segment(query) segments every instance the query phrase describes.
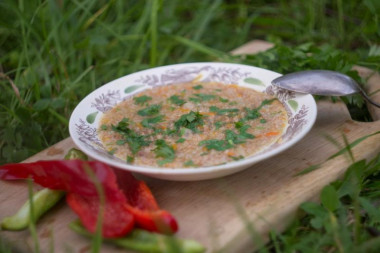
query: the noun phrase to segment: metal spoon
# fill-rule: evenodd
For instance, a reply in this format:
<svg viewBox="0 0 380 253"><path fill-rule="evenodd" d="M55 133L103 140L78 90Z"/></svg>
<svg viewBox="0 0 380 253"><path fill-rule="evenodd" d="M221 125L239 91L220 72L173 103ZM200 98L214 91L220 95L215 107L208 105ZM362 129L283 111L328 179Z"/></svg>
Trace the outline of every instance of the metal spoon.
<svg viewBox="0 0 380 253"><path fill-rule="evenodd" d="M272 84L281 88L302 93L307 93L315 95L336 96L342 96L354 94L359 93L370 103L379 108L380 108L380 104L377 103L371 100L367 94L364 91L353 79L346 75L337 72L325 70L307 70L284 75L280 77L273 80Z"/></svg>

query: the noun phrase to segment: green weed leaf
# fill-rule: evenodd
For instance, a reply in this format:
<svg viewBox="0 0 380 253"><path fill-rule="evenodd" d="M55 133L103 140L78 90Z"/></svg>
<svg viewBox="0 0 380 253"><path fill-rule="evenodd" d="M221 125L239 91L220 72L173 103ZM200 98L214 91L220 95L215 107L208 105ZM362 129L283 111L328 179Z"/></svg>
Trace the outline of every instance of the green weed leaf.
<svg viewBox="0 0 380 253"><path fill-rule="evenodd" d="M50 105L51 101L50 99L42 99L38 100L35 104L34 102L33 109L37 111L42 111L48 109Z"/></svg>
<svg viewBox="0 0 380 253"><path fill-rule="evenodd" d="M321 197L320 195L322 205L327 209L332 212L333 212L337 209L339 205L339 201L338 194L334 187L330 185L329 185L325 187L324 187L321 193Z"/></svg>

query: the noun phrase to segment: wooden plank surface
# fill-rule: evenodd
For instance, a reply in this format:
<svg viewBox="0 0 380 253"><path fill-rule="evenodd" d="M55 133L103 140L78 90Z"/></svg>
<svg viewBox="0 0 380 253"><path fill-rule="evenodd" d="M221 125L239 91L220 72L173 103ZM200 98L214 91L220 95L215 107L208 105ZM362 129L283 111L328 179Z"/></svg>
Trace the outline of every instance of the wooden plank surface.
<svg viewBox="0 0 380 253"><path fill-rule="evenodd" d="M302 176L295 177L296 173L313 164L322 162L338 149L323 137L329 135L342 143L342 133L346 135L349 141L380 130L380 122L356 122L351 119L344 104L321 101L318 105L318 117L315 125L309 134L292 148L276 156L257 164L242 172L219 179L196 182L173 182L143 177L148 183L162 208L169 210L178 218L180 230L177 236L197 240L206 246L209 252L224 250L223 252L247 252L258 246L262 240L253 235L257 234L264 236L270 229L283 230L295 213L300 203L316 198L324 186L342 176L350 162L346 156L341 156L324 163L320 169ZM90 241L69 230L67 226L76 216L63 201L44 217L38 224L37 231L40 241L42 252L49 252L53 245L56 252L89 252ZM27 188L24 182L8 182L0 181L0 219L13 213L27 200ZM61 159L67 151L75 144L68 138L26 160L27 162L45 159ZM375 135L355 147L353 151L356 160L372 158L380 152L380 135ZM32 240L28 231L14 232L1 231L0 236L12 242L23 252L31 252ZM251 53L268 48L270 44L260 41L254 41L235 51L239 53ZM369 88L375 90L380 86L379 74L373 74L362 68L363 76L371 77ZM123 252L109 245L104 245L101 252ZM380 111L371 109L375 116Z"/></svg>

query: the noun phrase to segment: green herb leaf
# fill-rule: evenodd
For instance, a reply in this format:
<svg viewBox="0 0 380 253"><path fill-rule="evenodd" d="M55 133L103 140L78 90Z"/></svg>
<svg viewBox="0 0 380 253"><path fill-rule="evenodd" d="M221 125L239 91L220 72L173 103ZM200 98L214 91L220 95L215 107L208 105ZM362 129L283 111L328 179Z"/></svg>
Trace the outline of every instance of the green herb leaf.
<svg viewBox="0 0 380 253"><path fill-rule="evenodd" d="M216 126L216 130L217 130L223 126L224 124L225 126L225 123L220 121L218 121L214 123L215 128Z"/></svg>
<svg viewBox="0 0 380 253"><path fill-rule="evenodd" d="M133 98L135 102L135 104L139 105L143 105L149 101L152 100L152 97L144 95L141 96L137 97L135 97Z"/></svg>
<svg viewBox="0 0 380 253"><path fill-rule="evenodd" d="M182 99L178 96L176 95L174 95L169 98L170 102L176 105L180 106L186 103L186 101Z"/></svg>
<svg viewBox="0 0 380 253"><path fill-rule="evenodd" d="M239 129L243 127L244 125L245 124L241 121L237 121L239 122L235 122L235 128Z"/></svg>
<svg viewBox="0 0 380 253"><path fill-rule="evenodd" d="M123 120L119 122L117 126L112 126L112 130L120 134L124 137L123 141L127 143L128 143L129 147L130 148L132 153L135 154L144 146L149 146L150 142L146 140L146 136L138 134L129 128L129 120L128 118L124 118Z"/></svg>
<svg viewBox="0 0 380 253"><path fill-rule="evenodd" d="M246 117L245 115L244 120L253 120L259 118L261 115L259 111L257 110L259 109L254 109L244 108L246 113Z"/></svg>
<svg viewBox="0 0 380 253"><path fill-rule="evenodd" d="M245 143L246 141L246 139L253 139L254 137L252 134L246 133L246 128L241 128L239 131L239 133L235 133L234 131L230 130L226 130L225 132L225 136L226 140L230 143L237 144Z"/></svg>
<svg viewBox="0 0 380 253"><path fill-rule="evenodd" d="M185 138L181 138L177 140L176 143L182 143L186 141L186 139Z"/></svg>
<svg viewBox="0 0 380 253"><path fill-rule="evenodd" d="M112 155L118 150L115 148L109 151L108 150L108 154Z"/></svg>
<svg viewBox="0 0 380 253"><path fill-rule="evenodd" d="M161 105L159 104L153 104L155 105L151 105L143 109L138 111L137 114L141 116L153 116L157 114L158 114L161 109Z"/></svg>
<svg viewBox="0 0 380 253"><path fill-rule="evenodd" d="M244 159L244 156L240 155L238 156L228 156L231 158L235 161L239 160Z"/></svg>
<svg viewBox="0 0 380 253"><path fill-rule="evenodd" d="M239 109L235 108L229 108L221 109L215 106L211 106L210 108L209 106L209 110L210 112L214 112L218 115L223 115L228 114L228 116L232 116L236 115L239 111Z"/></svg>
<svg viewBox="0 0 380 253"><path fill-rule="evenodd" d="M198 127L204 125L203 116L203 115L198 112L191 111L187 114L185 114L181 116L179 120L174 123L176 129L178 130L182 127L188 128L189 129L193 132L198 132Z"/></svg>
<svg viewBox="0 0 380 253"><path fill-rule="evenodd" d="M204 87L201 85L198 85L191 87L196 90L202 89Z"/></svg>
<svg viewBox="0 0 380 253"><path fill-rule="evenodd" d="M204 145L208 150L212 150L213 149L219 151L223 151L234 147L234 145L230 143L225 140L210 139L208 140L204 140L200 142L199 141L199 145Z"/></svg>
<svg viewBox="0 0 380 253"><path fill-rule="evenodd" d="M133 156L129 156L128 154L127 158L127 162L128 164L132 164L134 161L135 157Z"/></svg>
<svg viewBox="0 0 380 253"><path fill-rule="evenodd" d="M189 160L185 162L184 165L186 167L192 167L196 166L192 160Z"/></svg>
<svg viewBox="0 0 380 253"><path fill-rule="evenodd" d="M116 143L118 145L123 145L127 142L124 140L117 140Z"/></svg>
<svg viewBox="0 0 380 253"><path fill-rule="evenodd" d="M152 125L160 122L163 122L164 115L158 115L158 116L150 118L146 118L141 121L142 126L147 128L151 128L154 126Z"/></svg>
<svg viewBox="0 0 380 253"><path fill-rule="evenodd" d="M229 101L230 100L220 97L219 96L219 101L223 103L228 103Z"/></svg>
<svg viewBox="0 0 380 253"><path fill-rule="evenodd" d="M175 153L174 149L165 142L165 140L160 139L155 141L156 148L152 150L155 152L156 156L156 158L165 158L162 160L157 161L158 165L162 166L163 165L167 163L169 163L173 161L175 157Z"/></svg>
<svg viewBox="0 0 380 253"><path fill-rule="evenodd" d="M198 93L193 95L196 97L190 97L189 100L193 102L198 103L208 101L216 98L218 96L211 94Z"/></svg>

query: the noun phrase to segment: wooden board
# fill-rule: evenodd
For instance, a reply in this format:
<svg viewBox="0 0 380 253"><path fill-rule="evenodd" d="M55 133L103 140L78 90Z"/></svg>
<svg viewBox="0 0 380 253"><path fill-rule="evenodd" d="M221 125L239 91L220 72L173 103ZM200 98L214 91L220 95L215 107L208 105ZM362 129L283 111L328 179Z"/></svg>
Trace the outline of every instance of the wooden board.
<svg viewBox="0 0 380 253"><path fill-rule="evenodd" d="M347 157L343 155L324 163L321 168L308 174L296 177L296 173L311 165L322 162L338 149L323 136L329 135L342 143L342 134L345 134L350 142L360 137L380 130L380 122L363 123L352 121L344 104L321 101L318 105L318 116L315 125L309 134L292 148L280 154L239 173L219 179L196 182L173 182L156 179L144 178L152 190L162 208L169 210L178 218L180 230L177 236L197 240L206 246L209 252L221 251L226 252L249 252L265 240L265 235L270 229L283 230L295 214L300 203L309 200L316 199L321 189L329 183L341 177L350 163ZM89 252L90 241L72 232L67 225L76 218L75 214L62 202L46 215L38 224L37 231L42 252L49 252L52 246L55 252ZM23 182L8 182L0 181L0 219L13 213L27 200L27 185ZM372 158L380 152L380 135L375 135L356 146L353 151L356 160ZM72 139L68 138L25 161L29 162L44 159L61 159L67 151L74 146ZM33 246L29 231L13 232L1 231L0 235L24 252L31 252ZM252 53L270 47L268 43L260 41L254 41L237 50L238 53ZM379 74L372 75L366 68L360 72L370 78L370 89L377 90L380 85ZM122 252L121 250L109 245L104 245L101 252ZM376 115L380 109L371 111Z"/></svg>

